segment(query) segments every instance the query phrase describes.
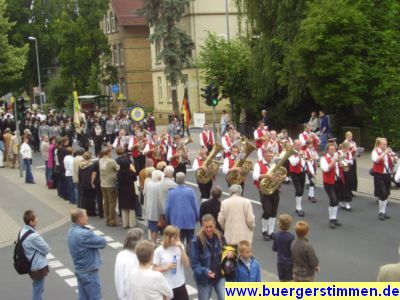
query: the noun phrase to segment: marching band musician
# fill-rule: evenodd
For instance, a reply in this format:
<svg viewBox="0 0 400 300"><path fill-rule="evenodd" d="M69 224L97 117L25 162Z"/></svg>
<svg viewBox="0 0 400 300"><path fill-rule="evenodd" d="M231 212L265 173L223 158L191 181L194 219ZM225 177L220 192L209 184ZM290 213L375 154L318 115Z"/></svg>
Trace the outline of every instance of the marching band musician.
<svg viewBox="0 0 400 300"><path fill-rule="evenodd" d="M128 151L128 146L130 137L126 135L126 133L125 129L120 129L118 135L118 136L114 141L113 145L112 146L115 150L117 146L123 147L122 148L126 151Z"/></svg>
<svg viewBox="0 0 400 300"><path fill-rule="evenodd" d="M396 159L393 157L391 149L387 147L387 142L386 138L378 137L376 140L375 147L371 154L371 158L373 163L373 168L372 168L374 179L374 195L378 198L379 208L379 219L383 221L386 219L390 219L390 217L386 212L387 203L387 199L390 194L391 182L391 176Z"/></svg>
<svg viewBox="0 0 400 300"><path fill-rule="evenodd" d="M258 160L262 160L263 158L264 153L265 151L269 146L269 137L265 137L267 138L264 141L264 142L261 147L257 149L257 154Z"/></svg>
<svg viewBox="0 0 400 300"><path fill-rule="evenodd" d="M254 139L257 149L261 148L265 139L266 139L266 136L268 136L268 132L265 128L265 125L263 121L262 120L258 122L258 128L255 129L254 134Z"/></svg>
<svg viewBox="0 0 400 300"><path fill-rule="evenodd" d="M158 142L158 137L156 133L153 133L151 141L147 143L143 150L143 155L147 158L152 160L153 162L153 167L156 167L158 162L158 158L156 158L154 154L155 152L155 148L158 147L159 147ZM159 150L158 148L157 150Z"/></svg>
<svg viewBox="0 0 400 300"><path fill-rule="evenodd" d="M344 178L341 170L339 167L339 158L336 153L336 146L332 143L328 143L327 148L327 153L321 157L320 163L321 169L323 173L323 180L324 188L329 198L329 225L331 229L335 229L337 227L342 225L337 219L338 202L339 192L342 187Z"/></svg>
<svg viewBox="0 0 400 300"><path fill-rule="evenodd" d="M192 170L196 172L199 169L204 168L203 164L206 159L207 155L207 149L203 146L202 146L199 152L199 156L193 161ZM197 181L201 195L201 200L204 201L210 199L210 192L213 184L213 180L211 177L210 181L204 184Z"/></svg>
<svg viewBox="0 0 400 300"><path fill-rule="evenodd" d="M304 217L305 214L302 208L302 199L304 192L305 181L307 166L305 159L305 153L300 150L301 144L299 140L294 140L294 148L299 154L294 154L290 156L288 160L289 162L289 167L290 175L292 179L295 190L295 195L296 207L295 211L299 217Z"/></svg>
<svg viewBox="0 0 400 300"><path fill-rule="evenodd" d="M265 241L269 241L273 238L273 234L276 221L276 216L280 199L279 194L279 189L277 189L270 195L265 195L260 192L260 201L262 205L263 210L262 219L262 231L263 237ZM274 157L274 154L272 150L267 148L263 153L263 159L258 161L254 166L253 175L254 184L255 184L258 190L259 188L260 181L266 177L272 178L274 176L268 173L271 164Z"/></svg>
<svg viewBox="0 0 400 300"><path fill-rule="evenodd" d="M350 145L350 151L352 155L353 161L353 162L349 170L349 171L351 175L351 190L353 191L357 191L358 184L357 167L357 160L358 152L356 143L353 139L353 136L351 131L347 131L345 134L345 141L349 143Z"/></svg>
<svg viewBox="0 0 400 300"><path fill-rule="evenodd" d="M311 139L310 139L306 141L307 148L305 152L307 167L307 172L306 183L307 183L309 187L308 194L308 198L312 203L316 203L315 194L315 183L318 164L317 163L318 157L318 153L314 148L313 143Z"/></svg>
<svg viewBox="0 0 400 300"><path fill-rule="evenodd" d="M282 129L280 134L278 136L281 144L285 144L292 145L294 144L292 138L288 136L288 132L287 129Z"/></svg>
<svg viewBox="0 0 400 300"><path fill-rule="evenodd" d="M208 123L204 123L204 129L200 135L200 146L206 148L208 152L210 152L214 144L215 139L212 130L209 130L209 126Z"/></svg>
<svg viewBox="0 0 400 300"><path fill-rule="evenodd" d="M268 148L270 148L273 152L275 156L279 156L279 155L282 151L283 150L282 146L277 137L277 133L275 130L271 130L269 135L269 144Z"/></svg>
<svg viewBox="0 0 400 300"><path fill-rule="evenodd" d="M145 157L142 152L143 149L139 149L141 144L143 146L146 142L145 138L140 131L140 129L137 129L134 134L131 138L129 142L128 149L132 154L132 156L137 174L145 167Z"/></svg>
<svg viewBox="0 0 400 300"><path fill-rule="evenodd" d="M235 144L235 145L232 146L231 150L231 154L230 156L225 158L224 161L222 169L223 174L227 175L229 172L234 171L242 172L242 170L240 167L236 167L234 166L236 161L240 158L239 157L240 146ZM242 189L242 193L243 195L244 187L244 183L245 182L241 183ZM229 187L231 184L228 182L227 182Z"/></svg>
<svg viewBox="0 0 400 300"><path fill-rule="evenodd" d="M339 203L340 207L348 211L352 210L351 209L350 203L352 200L352 186L351 184L352 180L350 170L353 163L353 159L352 155L350 151L350 143L344 142L340 145L340 149L337 154L342 157L340 166L343 172L344 179L344 183L343 187L340 191L339 198L341 200Z"/></svg>
<svg viewBox="0 0 400 300"><path fill-rule="evenodd" d="M174 137L174 143L169 147L167 155L167 159L170 163L170 164L174 169L174 177L178 172L182 172L186 175L186 163L188 159L188 151L186 147L181 141L181 137L178 133Z"/></svg>
<svg viewBox="0 0 400 300"><path fill-rule="evenodd" d="M307 122L304 126L304 130L303 132L299 134L299 140L301 143L301 150L304 151L307 149L306 143L311 137L311 125L308 123Z"/></svg>
<svg viewBox="0 0 400 300"><path fill-rule="evenodd" d="M228 127L228 132L224 135L221 141L224 149L224 157L226 158L231 156L231 150L232 146L235 141L235 139L234 128L231 126Z"/></svg>

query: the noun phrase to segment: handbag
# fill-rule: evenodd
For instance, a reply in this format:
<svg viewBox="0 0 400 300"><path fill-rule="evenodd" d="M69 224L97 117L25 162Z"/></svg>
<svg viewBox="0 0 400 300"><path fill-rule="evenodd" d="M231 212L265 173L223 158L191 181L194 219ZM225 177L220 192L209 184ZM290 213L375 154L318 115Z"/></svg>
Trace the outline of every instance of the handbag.
<svg viewBox="0 0 400 300"><path fill-rule="evenodd" d="M161 215L159 220L157 224L157 228L162 229L163 229L168 226L166 219L164 215Z"/></svg>
<svg viewBox="0 0 400 300"><path fill-rule="evenodd" d="M32 280L39 280L47 276L49 272L49 268L50 267L46 266L45 267L39 270L31 272L29 274Z"/></svg>
<svg viewBox="0 0 400 300"><path fill-rule="evenodd" d="M369 171L369 175L374 176L374 173L373 168L370 168Z"/></svg>

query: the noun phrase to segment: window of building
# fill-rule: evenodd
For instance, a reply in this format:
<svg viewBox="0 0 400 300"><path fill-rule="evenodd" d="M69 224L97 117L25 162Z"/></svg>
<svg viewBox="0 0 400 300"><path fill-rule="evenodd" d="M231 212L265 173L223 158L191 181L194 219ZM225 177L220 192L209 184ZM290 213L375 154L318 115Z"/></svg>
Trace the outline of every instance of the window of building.
<svg viewBox="0 0 400 300"><path fill-rule="evenodd" d="M110 33L110 20L108 16L106 16L106 33Z"/></svg>
<svg viewBox="0 0 400 300"><path fill-rule="evenodd" d="M161 77L157 77L158 94L158 99L159 103L163 103L163 92L162 79Z"/></svg>
<svg viewBox="0 0 400 300"><path fill-rule="evenodd" d="M113 13L111 10L110 15L110 20L111 28L111 32L115 32L116 28L115 27L115 18Z"/></svg>
<svg viewBox="0 0 400 300"><path fill-rule="evenodd" d="M115 66L119 66L119 51L117 45L115 45L113 46L114 60L114 64Z"/></svg>
<svg viewBox="0 0 400 300"><path fill-rule="evenodd" d="M168 103L172 103L172 92L171 85L172 84L168 83Z"/></svg>
<svg viewBox="0 0 400 300"><path fill-rule="evenodd" d="M161 64L161 59L160 61L159 57L161 50L161 45L159 41L156 41L155 44L155 63L158 64L156 65Z"/></svg>
<svg viewBox="0 0 400 300"><path fill-rule="evenodd" d="M119 60L120 66L123 66L124 64L124 50L122 42L121 44L120 42L118 46L119 50Z"/></svg>

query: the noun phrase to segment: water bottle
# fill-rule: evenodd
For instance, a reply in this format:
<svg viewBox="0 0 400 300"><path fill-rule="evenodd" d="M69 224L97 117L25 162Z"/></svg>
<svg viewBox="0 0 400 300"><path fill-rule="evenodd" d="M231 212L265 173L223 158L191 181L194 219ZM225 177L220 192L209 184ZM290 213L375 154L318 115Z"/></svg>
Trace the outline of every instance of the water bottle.
<svg viewBox="0 0 400 300"><path fill-rule="evenodd" d="M171 273L172 275L176 275L177 269L176 267L171 269ZM172 260L172 263L176 265L177 263L177 259L175 254Z"/></svg>

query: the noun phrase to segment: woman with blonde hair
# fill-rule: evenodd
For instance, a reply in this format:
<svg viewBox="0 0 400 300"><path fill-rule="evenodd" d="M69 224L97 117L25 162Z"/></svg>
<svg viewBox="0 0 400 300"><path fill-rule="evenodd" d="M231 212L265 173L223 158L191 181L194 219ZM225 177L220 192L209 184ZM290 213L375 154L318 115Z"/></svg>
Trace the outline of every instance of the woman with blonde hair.
<svg viewBox="0 0 400 300"><path fill-rule="evenodd" d="M182 300L188 300L189 298L185 284L184 265L186 268L189 264L189 259L183 245L180 240L180 230L176 227L169 224L164 230L161 246L156 249L154 253L153 264L153 270L161 272L171 287L174 295L173 299Z"/></svg>

